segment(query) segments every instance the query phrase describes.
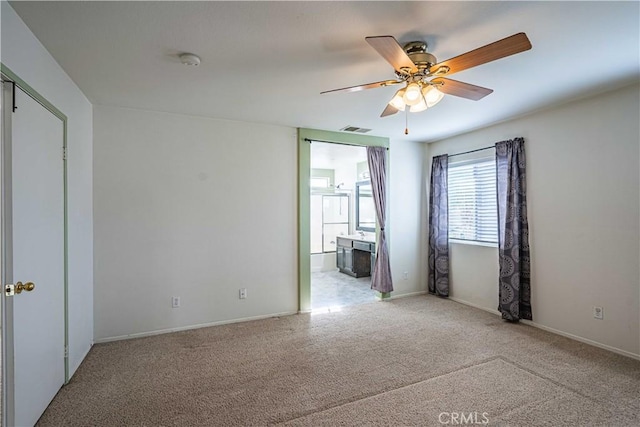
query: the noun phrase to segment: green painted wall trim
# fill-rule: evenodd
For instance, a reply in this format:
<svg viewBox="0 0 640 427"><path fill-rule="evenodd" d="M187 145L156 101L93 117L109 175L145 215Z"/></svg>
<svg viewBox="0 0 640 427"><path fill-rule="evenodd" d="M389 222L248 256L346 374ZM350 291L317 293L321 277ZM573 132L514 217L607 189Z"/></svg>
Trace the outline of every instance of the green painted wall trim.
<svg viewBox="0 0 640 427"><path fill-rule="evenodd" d="M68 195L67 162L67 156L65 155L63 159L63 178L64 234L64 337L65 355L64 359L65 379L65 384L69 383L69 356L68 354L69 342L68 293L68 224ZM0 72L12 81L25 93L49 111L63 122L63 149L65 153L67 152L68 124L67 116L58 109L37 91L12 71L4 64L0 62Z"/></svg>
<svg viewBox="0 0 640 427"><path fill-rule="evenodd" d="M373 146L390 147L388 138L319 130L299 128L298 133L298 276L299 292L298 311L303 312L311 312L311 275L310 266L311 262L310 247L310 187L309 182L311 175L311 150L310 143L305 139L317 140L363 146Z"/></svg>
<svg viewBox="0 0 640 427"><path fill-rule="evenodd" d="M326 141L340 143L344 143L363 146L376 146L389 147L389 140L388 138L355 134L320 130L301 128L299 128L299 135L303 141L306 137L306 139Z"/></svg>
<svg viewBox="0 0 640 427"><path fill-rule="evenodd" d="M391 293L389 292L381 293L383 292L376 292L377 299L378 298L382 300L389 299L391 298Z"/></svg>

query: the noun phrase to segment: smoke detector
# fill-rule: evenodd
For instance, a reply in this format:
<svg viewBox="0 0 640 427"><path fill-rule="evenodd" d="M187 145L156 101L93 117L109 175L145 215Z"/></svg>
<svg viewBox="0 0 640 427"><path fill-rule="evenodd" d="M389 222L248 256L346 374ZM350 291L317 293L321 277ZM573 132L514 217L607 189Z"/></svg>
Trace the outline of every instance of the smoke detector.
<svg viewBox="0 0 640 427"><path fill-rule="evenodd" d="M179 55L180 61L181 59L182 64L189 66L197 66L201 63L200 57L194 54L190 53L183 53Z"/></svg>

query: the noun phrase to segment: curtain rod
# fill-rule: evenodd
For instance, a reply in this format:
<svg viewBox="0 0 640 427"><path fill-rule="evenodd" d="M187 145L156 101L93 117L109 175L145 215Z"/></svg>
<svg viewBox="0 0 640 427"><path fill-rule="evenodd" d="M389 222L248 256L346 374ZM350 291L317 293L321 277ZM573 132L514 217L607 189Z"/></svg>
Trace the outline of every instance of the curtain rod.
<svg viewBox="0 0 640 427"><path fill-rule="evenodd" d="M315 139L304 138L304 140L310 143L316 141L314 142L328 143L342 145L358 147L367 147L366 145L362 145L346 143L342 142L330 141ZM389 148L387 147L382 147L388 150Z"/></svg>
<svg viewBox="0 0 640 427"><path fill-rule="evenodd" d="M495 146L489 146L487 147L481 148L468 151L454 154L450 155L448 155L448 157L452 157L461 155L468 154L476 152L495 148Z"/></svg>

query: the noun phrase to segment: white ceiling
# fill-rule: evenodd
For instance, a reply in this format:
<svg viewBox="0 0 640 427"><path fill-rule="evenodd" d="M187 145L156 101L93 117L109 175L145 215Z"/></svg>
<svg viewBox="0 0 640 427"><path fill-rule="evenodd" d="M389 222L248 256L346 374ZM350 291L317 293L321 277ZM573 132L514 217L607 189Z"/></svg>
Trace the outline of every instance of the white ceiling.
<svg viewBox="0 0 640 427"><path fill-rule="evenodd" d="M34 33L93 103L335 131L349 125L373 129L370 134L399 140L432 141L494 123L573 98L611 89L638 79L640 63L639 2L633 2L233 2L16 2L10 3ZM454 79L494 89L494 93L477 102L449 96L430 110L409 115L410 135L404 136L405 114L382 118L378 117L396 88L388 87L353 93L318 94L325 90L394 78L392 68L365 41L365 36L394 35L401 44L414 40L426 40L430 51L441 61L516 33L525 31L533 45L532 50L455 74ZM202 56L200 67L183 67L176 55L188 51Z"/></svg>

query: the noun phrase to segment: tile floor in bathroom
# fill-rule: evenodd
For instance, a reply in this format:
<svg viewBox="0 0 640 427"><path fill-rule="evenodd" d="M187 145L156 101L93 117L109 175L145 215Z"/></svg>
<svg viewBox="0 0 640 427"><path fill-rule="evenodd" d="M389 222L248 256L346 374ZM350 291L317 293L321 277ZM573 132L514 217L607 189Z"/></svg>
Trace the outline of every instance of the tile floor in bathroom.
<svg viewBox="0 0 640 427"><path fill-rule="evenodd" d="M371 284L371 277L355 278L335 270L335 271L317 272L311 273L311 300L312 310L334 307L353 305L376 301L375 292L370 288Z"/></svg>

